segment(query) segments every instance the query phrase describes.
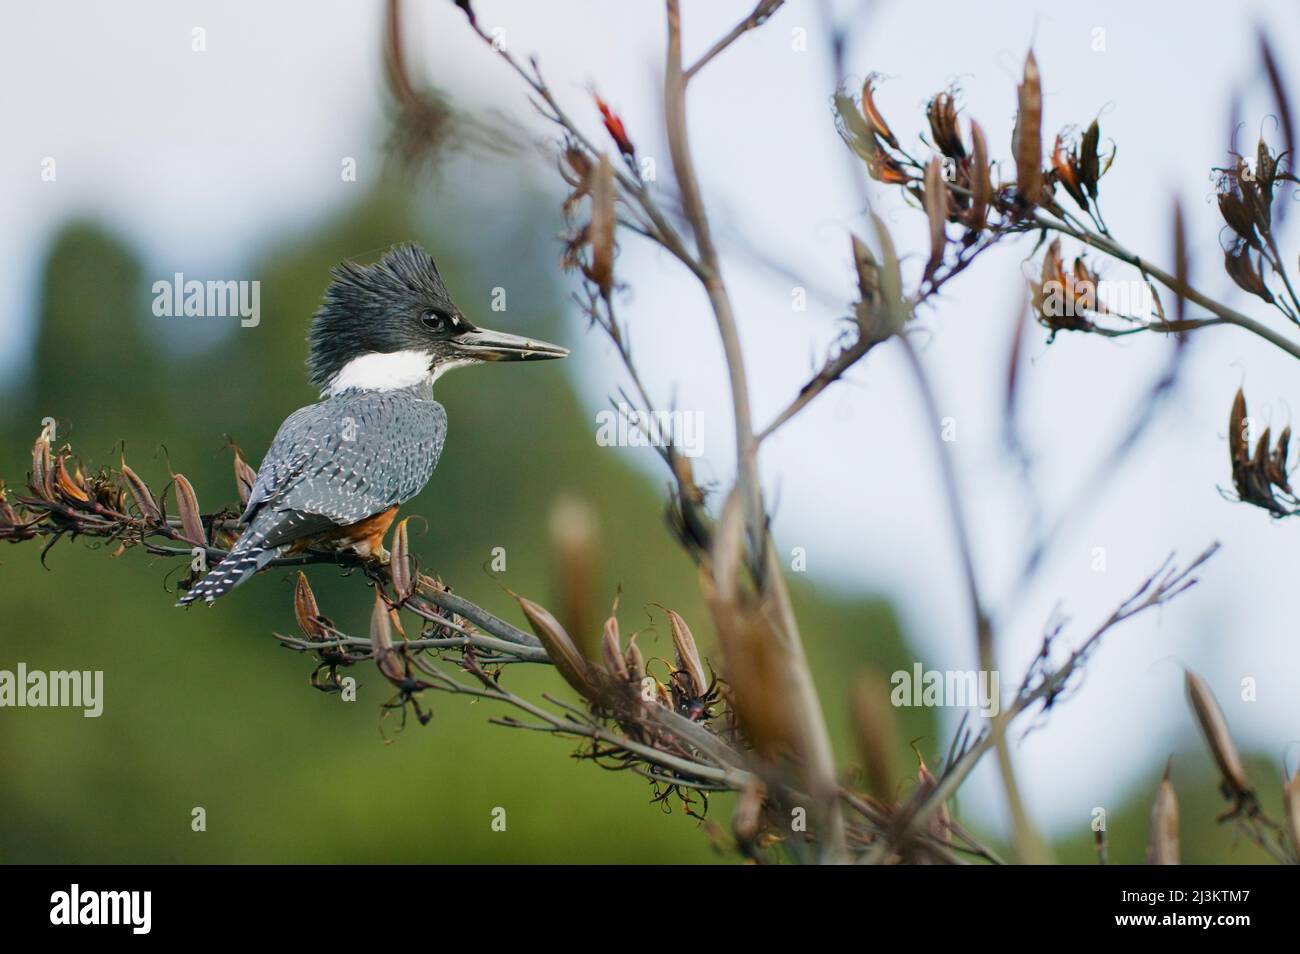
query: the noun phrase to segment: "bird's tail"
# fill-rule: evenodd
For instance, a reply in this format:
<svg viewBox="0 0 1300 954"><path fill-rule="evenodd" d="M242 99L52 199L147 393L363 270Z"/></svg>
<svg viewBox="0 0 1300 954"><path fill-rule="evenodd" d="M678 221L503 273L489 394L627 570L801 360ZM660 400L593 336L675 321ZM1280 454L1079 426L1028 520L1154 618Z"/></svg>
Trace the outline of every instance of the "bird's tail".
<svg viewBox="0 0 1300 954"><path fill-rule="evenodd" d="M273 546L266 546L262 536L249 533L242 537L224 559L178 599L176 606L186 606L201 599L210 604L216 599L233 589L264 567L278 556L281 548Z"/></svg>

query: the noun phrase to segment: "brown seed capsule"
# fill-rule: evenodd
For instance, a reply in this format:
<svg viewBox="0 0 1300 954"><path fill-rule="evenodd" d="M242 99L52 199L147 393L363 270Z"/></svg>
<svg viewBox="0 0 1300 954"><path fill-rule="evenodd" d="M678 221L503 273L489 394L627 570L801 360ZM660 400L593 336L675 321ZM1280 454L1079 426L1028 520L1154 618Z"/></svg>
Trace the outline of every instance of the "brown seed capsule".
<svg viewBox="0 0 1300 954"><path fill-rule="evenodd" d="M1064 145L1062 136L1058 134L1055 140L1051 160L1052 168L1056 181L1060 183L1079 207L1086 211L1088 207L1088 200L1084 193L1075 164L1075 157L1068 152Z"/></svg>
<svg viewBox="0 0 1300 954"><path fill-rule="evenodd" d="M1239 238L1251 247L1260 248L1260 241L1241 193L1235 188L1221 189L1217 195L1218 206L1225 222Z"/></svg>
<svg viewBox="0 0 1300 954"><path fill-rule="evenodd" d="M601 644L601 654L606 672L620 681L624 682L628 681L629 673L620 643L619 629L616 616L611 615L606 621L603 628Z"/></svg>
<svg viewBox="0 0 1300 954"><path fill-rule="evenodd" d="M592 250L591 263L586 276L599 287L602 295L608 296L613 286L613 268L615 233L615 184L613 168L607 156L602 155L594 177L591 195L592 212L588 235Z"/></svg>
<svg viewBox="0 0 1300 954"><path fill-rule="evenodd" d="M624 656L629 681L639 682L645 677L645 663L643 655L635 641L635 635L630 640Z"/></svg>
<svg viewBox="0 0 1300 954"><path fill-rule="evenodd" d="M783 647L764 606L751 604L725 572L710 577L707 569L701 568L701 587L712 614L717 635L722 648L727 681L731 689L730 702L747 738L761 757L772 759L783 753L798 750L801 738L789 684L792 669L787 650ZM720 540L728 535L721 522L717 533ZM722 522L726 522L728 505L724 505Z"/></svg>
<svg viewBox="0 0 1300 954"><path fill-rule="evenodd" d="M1146 862L1150 865L1180 865L1179 824L1179 812L1176 794L1170 780L1170 773L1168 765L1157 790L1150 816L1150 830Z"/></svg>
<svg viewBox="0 0 1300 954"><path fill-rule="evenodd" d="M695 698L703 697L708 692L709 684L694 636L684 618L674 610L664 608L669 618L678 665L678 669L686 673L690 682L690 686Z"/></svg>
<svg viewBox="0 0 1300 954"><path fill-rule="evenodd" d="M869 174L872 178L885 184L893 185L906 184L912 181L911 177L898 161L885 151L877 150L868 161L867 165Z"/></svg>
<svg viewBox="0 0 1300 954"><path fill-rule="evenodd" d="M874 74L866 78L862 94L862 104L863 114L874 134L894 148L898 148L899 143L885 121L874 100L874 89L877 78Z"/></svg>
<svg viewBox="0 0 1300 954"><path fill-rule="evenodd" d="M192 485L182 474L176 474L173 479L176 490L177 505L184 535L187 541L198 546L206 545L206 537L202 523L199 506Z"/></svg>
<svg viewBox="0 0 1300 954"><path fill-rule="evenodd" d="M1230 413L1228 436L1230 455L1234 474L1249 462L1249 449L1247 435L1247 407L1243 389L1239 389L1235 396Z"/></svg>
<svg viewBox="0 0 1300 954"><path fill-rule="evenodd" d="M1173 221L1175 265L1175 276L1178 290L1187 287L1190 269L1185 220L1181 203L1175 203ZM1174 315L1175 321L1180 323L1185 320L1186 306L1186 297L1176 290L1175 294ZM1179 336L1180 340L1185 339L1185 334Z"/></svg>
<svg viewBox="0 0 1300 954"><path fill-rule="evenodd" d="M1245 291L1258 297L1269 304L1273 303L1274 297L1266 285L1263 277L1262 264L1257 264L1252 259L1249 246L1245 243L1237 241L1225 252L1225 270L1237 285Z"/></svg>
<svg viewBox="0 0 1300 954"><path fill-rule="evenodd" d="M154 524L161 522L161 513L147 485L123 460L119 469L126 482L127 487L141 516L149 522Z"/></svg>
<svg viewBox="0 0 1300 954"><path fill-rule="evenodd" d="M1196 719L1224 782L1234 794L1241 795L1251 791L1237 748L1231 737L1221 710L1213 694L1205 683L1188 669L1185 676L1187 694Z"/></svg>
<svg viewBox="0 0 1300 954"><path fill-rule="evenodd" d="M934 156L926 166L924 177L924 189L923 204L929 221L930 237L930 252L924 273L924 280L932 280L942 262L946 244L945 223L947 216L947 189L942 174L940 160Z"/></svg>
<svg viewBox="0 0 1300 954"><path fill-rule="evenodd" d="M412 596L415 591L416 581L409 552L408 531L407 526L411 518L407 517L399 522L394 532L389 568L394 589L399 602L404 602Z"/></svg>
<svg viewBox="0 0 1300 954"><path fill-rule="evenodd" d="M256 472L246 463L237 447L234 450L234 470L238 495L242 506L247 504L253 487L256 481Z"/></svg>
<svg viewBox="0 0 1300 954"><path fill-rule="evenodd" d="M977 122L971 120L972 156L970 171L971 185L971 204L967 219L967 225L974 232L979 232L987 225L989 205L992 201L994 191L990 172L987 145L983 131Z"/></svg>
<svg viewBox="0 0 1300 954"><path fill-rule="evenodd" d="M48 501L53 501L55 497L54 491L53 462L51 456L50 441L48 431L42 431L33 445L32 462L29 485L38 498Z"/></svg>
<svg viewBox="0 0 1300 954"><path fill-rule="evenodd" d="M935 146L942 154L951 159L958 160L966 157L966 151L961 140L957 111L952 94L942 91L934 97L927 106L927 118L929 122Z"/></svg>
<svg viewBox="0 0 1300 954"><path fill-rule="evenodd" d="M860 302L871 311L879 304L880 290L880 275L879 268L868 246L855 235L850 233L851 246L857 278Z"/></svg>
<svg viewBox="0 0 1300 954"><path fill-rule="evenodd" d="M90 497L82 485L80 480L75 480L68 472L66 468L66 458L62 454L57 458L56 475L56 482L60 493L66 498L81 503L90 503ZM78 478L81 473L78 469Z"/></svg>
<svg viewBox="0 0 1300 954"><path fill-rule="evenodd" d="M1280 434L1275 449L1267 463L1265 472L1270 482L1288 494L1292 492L1289 483L1287 463L1291 433L1291 426L1286 426Z"/></svg>
<svg viewBox="0 0 1300 954"><path fill-rule="evenodd" d="M597 603L604 567L600 554L600 536L598 518L592 505L584 498L565 493L551 504L547 522L551 572L558 595L557 617L566 631L581 639L598 633L603 610ZM588 647L580 646L588 658L595 658L599 651L595 646Z"/></svg>
<svg viewBox="0 0 1300 954"><path fill-rule="evenodd" d="M1038 202L1043 190L1041 125L1042 113L1041 83L1038 66L1031 49L1026 58L1022 83L1018 88L1018 107L1013 136L1013 149L1017 172L1017 194L1022 203L1028 205Z"/></svg>
<svg viewBox="0 0 1300 954"><path fill-rule="evenodd" d="M294 613L301 632L309 639L315 641L325 640L327 633L321 621L321 614L316 599L305 574L300 571L297 576L294 591Z"/></svg>
<svg viewBox="0 0 1300 954"><path fill-rule="evenodd" d="M567 633L550 612L539 604L516 594L516 598L530 625L556 669L565 680L586 699L593 701L597 698L598 693L590 671L590 666Z"/></svg>
<svg viewBox="0 0 1300 954"><path fill-rule="evenodd" d="M895 723L892 708L889 704L887 687L877 673L867 672L860 676L854 684L851 702L868 792L879 801L889 804L894 799L897 777L894 758Z"/></svg>
<svg viewBox="0 0 1300 954"><path fill-rule="evenodd" d="M1098 195L1098 183L1100 175L1098 150L1099 146L1099 122L1095 119L1087 129L1080 144L1078 170L1078 176L1080 184L1091 198L1096 199Z"/></svg>
<svg viewBox="0 0 1300 954"><path fill-rule="evenodd" d="M388 605L377 589L371 618L370 633L374 658L381 673L392 682L399 684L404 683L406 676L405 669L398 653L394 648L392 637L391 618Z"/></svg>

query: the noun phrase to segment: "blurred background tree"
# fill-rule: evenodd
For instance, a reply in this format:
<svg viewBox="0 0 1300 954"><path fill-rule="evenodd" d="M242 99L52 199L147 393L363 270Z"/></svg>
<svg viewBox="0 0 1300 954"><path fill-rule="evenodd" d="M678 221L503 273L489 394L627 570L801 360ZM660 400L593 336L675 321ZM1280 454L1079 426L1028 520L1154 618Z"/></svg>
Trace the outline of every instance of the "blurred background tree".
<svg viewBox="0 0 1300 954"><path fill-rule="evenodd" d="M0 859L13 862L707 861L716 857L696 821L653 804L644 780L569 759L570 743L487 725L492 706L432 698L436 718L424 728L380 715L391 688L369 667L359 667L356 704L309 688L310 660L278 649L267 633L293 631L290 571L273 571L211 610L175 611L162 580L174 580L178 566L133 552L115 564L105 548L63 545L48 554L54 573L41 568L36 547L0 551L6 621L0 668L104 670L106 706L100 719L84 719L78 710L4 710L0 757L11 768L0 788ZM539 202L473 210L474 220L500 223L499 251L513 259L508 311L494 315L486 308L492 282L455 236L454 205L436 192L414 207L403 187L391 184L360 201L353 212L267 252L252 274L262 282L262 322L245 330L235 320L154 318L144 266L126 244L95 223L69 223L52 243L42 280L37 365L22 382L8 381L2 462L11 486L30 467L25 450L42 417L52 415L91 464L115 462L122 444L145 479L163 484L170 463L190 477L206 509L235 500L227 432L256 464L285 414L315 398L303 372L305 330L335 263L414 238L431 251L471 319L565 342L584 331L570 322L554 269L556 249L533 238L549 229ZM621 587L621 622L649 655L672 655L667 623L651 601L678 608L707 640L706 618L692 567L666 530L662 489L629 465L627 455L652 451L599 447L592 421L563 375L545 367L448 376L437 388L452 420L447 452L426 492L405 509L428 520L412 544L424 564L468 596L506 613L513 607L504 589L550 598L548 516L557 499L577 498L594 509L603 543L600 619ZM814 660L845 752L853 748L846 699L851 675L867 666L886 672L911 666L895 618L879 600L842 597L805 584L796 592L814 639ZM330 567L308 571L326 612L363 629L371 606ZM941 747L933 717L918 708L900 712L901 733L929 752ZM517 686L561 690L549 668L514 669ZM731 800L716 798L710 818L726 826ZM190 833L190 811L206 808L207 832ZM493 547L505 547L507 571L489 571ZM491 831L491 811L506 808L507 833Z"/></svg>

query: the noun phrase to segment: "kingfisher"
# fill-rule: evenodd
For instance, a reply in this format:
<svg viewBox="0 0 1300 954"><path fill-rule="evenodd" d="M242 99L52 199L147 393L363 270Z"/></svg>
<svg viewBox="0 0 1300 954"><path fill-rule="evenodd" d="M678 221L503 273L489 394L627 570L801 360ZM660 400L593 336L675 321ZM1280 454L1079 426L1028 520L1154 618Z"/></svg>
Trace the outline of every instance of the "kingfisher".
<svg viewBox="0 0 1300 954"><path fill-rule="evenodd" d="M454 304L432 258L416 244L397 245L371 266L344 262L334 268L332 281L310 325L307 366L322 400L292 413L281 425L259 469L240 520L241 534L227 555L179 599L177 606L218 599L279 557L317 548L351 551L361 557L388 562L383 540L401 505L418 494L428 482L441 455L447 431L447 414L433 396L433 383L446 371L483 362L563 358L569 351L554 344L476 327Z"/></svg>

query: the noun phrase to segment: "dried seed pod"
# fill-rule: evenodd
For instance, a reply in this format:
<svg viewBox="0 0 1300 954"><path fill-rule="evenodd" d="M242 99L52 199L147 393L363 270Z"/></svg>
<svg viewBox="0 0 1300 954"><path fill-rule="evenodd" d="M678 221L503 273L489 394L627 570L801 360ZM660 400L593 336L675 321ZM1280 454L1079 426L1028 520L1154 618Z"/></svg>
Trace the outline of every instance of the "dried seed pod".
<svg viewBox="0 0 1300 954"><path fill-rule="evenodd" d="M319 641L326 639L328 634L322 622L322 617L316 599L305 574L300 571L297 576L294 591L294 613L301 632L310 640Z"/></svg>
<svg viewBox="0 0 1300 954"><path fill-rule="evenodd" d="M1237 162L1236 171L1237 182L1241 192L1243 202L1254 226L1261 236L1267 236L1271 229L1271 214L1272 188L1257 172L1252 174L1244 159L1239 157Z"/></svg>
<svg viewBox="0 0 1300 954"><path fill-rule="evenodd" d="M1273 303L1274 297L1264 281L1262 263L1252 258L1248 244L1239 241L1233 243L1225 253L1225 269L1227 273L1240 288L1269 304Z"/></svg>
<svg viewBox="0 0 1300 954"><path fill-rule="evenodd" d="M966 151L961 140L957 111L953 97L949 92L941 92L934 97L927 106L927 116L936 148L945 156L955 161L966 157Z"/></svg>
<svg viewBox="0 0 1300 954"><path fill-rule="evenodd" d="M566 494L557 498L551 505L547 523L551 570L558 597L557 615L567 632L575 634L579 639L598 632L603 611L597 603L603 569L600 553L600 535L597 516L591 504L578 496ZM588 647L583 645L584 654L593 659L599 653L595 646Z"/></svg>
<svg viewBox="0 0 1300 954"><path fill-rule="evenodd" d="M629 681L639 683L645 676L645 663L643 655L633 636L630 640L624 656Z"/></svg>
<svg viewBox="0 0 1300 954"><path fill-rule="evenodd" d="M1058 238L1049 245L1044 257L1039 281L1030 283L1031 302L1037 321L1055 333L1062 330L1093 331L1097 327L1081 312L1096 310L1095 291L1089 292L1088 287L1093 278L1081 261L1077 258L1072 271L1067 271L1060 256L1060 242Z"/></svg>
<svg viewBox="0 0 1300 954"><path fill-rule="evenodd" d="M370 632L374 657L379 670L389 681L401 685L406 679L405 668L394 646L392 638L392 622L388 605L383 598L382 594L377 588L371 617Z"/></svg>
<svg viewBox="0 0 1300 954"><path fill-rule="evenodd" d="M516 594L516 598L530 625L556 669L569 685L590 701L594 701L598 694L590 669L590 665L567 633L550 612L539 604Z"/></svg>
<svg viewBox="0 0 1300 954"><path fill-rule="evenodd" d="M1058 134L1055 139L1051 160L1052 168L1056 181L1060 183L1079 207L1086 211L1088 207L1088 200L1084 193L1076 167L1075 158L1064 146L1063 137Z"/></svg>
<svg viewBox="0 0 1300 954"><path fill-rule="evenodd" d="M407 517L400 521L395 529L389 567L394 589L399 602L404 602L412 596L417 585L409 552L408 531L407 526L411 518Z"/></svg>
<svg viewBox="0 0 1300 954"><path fill-rule="evenodd" d="M1239 388L1232 405L1228 429L1228 441L1234 475L1249 462L1249 450L1247 430L1247 406L1243 390Z"/></svg>
<svg viewBox="0 0 1300 954"><path fill-rule="evenodd" d="M184 535L188 542L201 546L206 545L206 537L202 523L199 505L193 487L183 474L175 474L173 480L176 490L177 505Z"/></svg>
<svg viewBox="0 0 1300 954"><path fill-rule="evenodd" d="M703 697L708 693L709 685L695 639L684 618L674 610L664 608L669 618L673 641L677 657L678 669L686 674L689 680L691 690L695 698Z"/></svg>
<svg viewBox="0 0 1300 954"><path fill-rule="evenodd" d="M880 295L880 269L868 246L855 235L850 232L851 246L857 278L860 301L870 313L878 306Z"/></svg>
<svg viewBox="0 0 1300 954"><path fill-rule="evenodd" d="M626 682L629 677L629 671L621 648L619 630L617 618L612 615L605 621L602 633L601 648L601 654L606 672L620 681Z"/></svg>
<svg viewBox="0 0 1300 954"><path fill-rule="evenodd" d="M1225 785L1232 794L1239 796L1247 795L1252 791L1236 746L1232 739L1221 710L1211 690L1198 676L1187 669L1185 675L1186 691L1196 719Z"/></svg>
<svg viewBox="0 0 1300 954"><path fill-rule="evenodd" d="M245 461L238 447L234 447L234 471L238 496L242 505L246 507L254 485L256 481L256 473Z"/></svg>
<svg viewBox="0 0 1300 954"><path fill-rule="evenodd" d="M877 149L871 156L867 164L869 175L874 179L888 185L900 185L912 182L912 177L898 161L887 152Z"/></svg>
<svg viewBox="0 0 1300 954"><path fill-rule="evenodd" d="M161 522L162 515L146 483L123 461L119 468L137 508L143 518L150 523L156 524Z"/></svg>
<svg viewBox="0 0 1300 954"><path fill-rule="evenodd" d="M892 237L883 220L873 212L871 217L881 252L880 288L882 305L888 325L884 330L890 333L894 333L900 330L905 319L905 310L902 306L903 289L900 260Z"/></svg>
<svg viewBox="0 0 1300 954"><path fill-rule="evenodd" d="M873 133L890 146L898 149L899 143L885 121L874 100L874 91L877 75L872 73L865 81L862 93L862 108L863 114Z"/></svg>
<svg viewBox="0 0 1300 954"><path fill-rule="evenodd" d="M988 210L993 198L993 186L989 167L988 150L983 130L978 123L971 120L972 152L970 171L971 185L971 205L967 215L967 225L974 232L980 232L988 223Z"/></svg>
<svg viewBox="0 0 1300 954"><path fill-rule="evenodd" d="M763 606L754 604L725 574L718 574L716 579L701 567L701 587L712 614L717 635L722 648L726 678L731 690L729 700L746 737L761 757L773 760L783 753L798 751L803 736L797 722L789 682L792 664ZM718 530L719 539L726 534L721 524ZM740 527L738 522L734 531L739 535Z"/></svg>
<svg viewBox="0 0 1300 954"><path fill-rule="evenodd" d="M1173 218L1175 268L1175 278L1179 289L1187 288L1190 269L1185 220L1181 203L1175 203ZM1184 322L1186 315L1186 300L1183 294L1175 291L1174 320L1179 323Z"/></svg>
<svg viewBox="0 0 1300 954"><path fill-rule="evenodd" d="M942 174L940 160L934 156L925 167L923 205L929 221L930 237L930 251L923 278L928 281L932 280L942 262L946 244L945 225L947 214L947 189Z"/></svg>
<svg viewBox="0 0 1300 954"><path fill-rule="evenodd" d="M1289 484L1287 461L1291 436L1291 429L1288 424L1280 433L1275 449L1266 464L1265 473L1270 482L1286 493L1290 494L1292 490Z"/></svg>
<svg viewBox="0 0 1300 954"><path fill-rule="evenodd" d="M1179 822L1179 812L1176 794L1170 780L1170 769L1168 765L1157 790L1150 815L1150 831L1146 862L1151 865L1180 865Z"/></svg>
<svg viewBox="0 0 1300 954"><path fill-rule="evenodd" d="M56 476L55 480L60 493L64 498L80 503L89 503L91 498L84 487L79 468L77 472L77 479L73 478L66 469L66 458L62 454L57 458L55 470Z"/></svg>
<svg viewBox="0 0 1300 954"><path fill-rule="evenodd" d="M590 266L586 276L599 287L601 294L607 297L612 290L615 231L615 184L613 168L607 156L602 154L593 181L591 196L592 215L588 230L588 237L592 250Z"/></svg>
<svg viewBox="0 0 1300 954"><path fill-rule="evenodd" d="M1098 148L1099 150L1099 122L1094 119L1083 136L1079 151L1078 174L1079 183L1093 200L1098 197L1098 185L1100 174Z"/></svg>
<svg viewBox="0 0 1300 954"><path fill-rule="evenodd" d="M1013 136L1013 149L1017 172L1017 194L1022 205L1031 205L1038 202L1043 190L1041 125L1042 113L1041 80L1036 60L1031 50L1028 54L1024 66L1023 81L1018 88L1018 107Z"/></svg>
<svg viewBox="0 0 1300 954"><path fill-rule="evenodd" d="M1249 246L1256 249L1260 248L1260 240L1242 195L1238 189L1234 180L1228 179L1230 187L1220 189L1217 195L1218 206L1225 222L1239 238Z"/></svg>
<svg viewBox="0 0 1300 954"><path fill-rule="evenodd" d="M51 455L50 441L48 431L43 430L34 443L32 453L32 467L29 477L29 485L33 492L42 500L51 501L55 499L55 479L53 473L54 466Z"/></svg>
<svg viewBox="0 0 1300 954"><path fill-rule="evenodd" d="M877 673L868 672L862 674L855 682L851 699L853 715L857 730L857 737L869 794L883 803L893 802L895 784L897 777L894 761L895 722L892 708L888 702L888 688Z"/></svg>

